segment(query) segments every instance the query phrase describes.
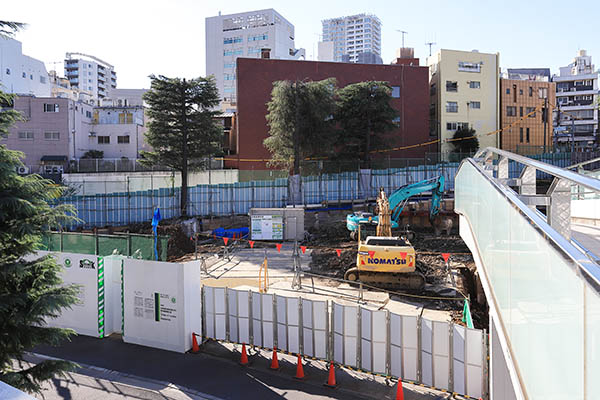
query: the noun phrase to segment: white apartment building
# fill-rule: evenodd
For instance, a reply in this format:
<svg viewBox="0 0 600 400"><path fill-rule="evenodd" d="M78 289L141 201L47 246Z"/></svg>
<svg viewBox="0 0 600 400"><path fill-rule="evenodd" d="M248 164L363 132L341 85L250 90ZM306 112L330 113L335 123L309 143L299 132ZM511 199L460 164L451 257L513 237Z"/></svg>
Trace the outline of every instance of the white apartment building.
<svg viewBox="0 0 600 400"><path fill-rule="evenodd" d="M237 86L236 75L236 61L238 57L260 58L262 49L269 49L269 58L280 59L298 59L305 56L305 49L295 49L294 40L294 26L282 16L273 9L261 10L206 18L206 76L214 75L222 101L229 103L235 103Z"/></svg>
<svg viewBox="0 0 600 400"><path fill-rule="evenodd" d="M333 61L341 62L345 61L354 63L359 62L359 54L364 53L371 53L381 58L381 22L377 16L370 14L357 14L357 15L328 19L322 21L322 42L333 42ZM328 51L324 54L319 53L319 61L329 61L330 55Z"/></svg>
<svg viewBox="0 0 600 400"><path fill-rule="evenodd" d="M50 97L52 85L49 81L48 73L43 62L37 59L27 56L22 53L22 42L11 38L0 37L0 89L9 93L28 95L32 95L40 97Z"/></svg>
<svg viewBox="0 0 600 400"><path fill-rule="evenodd" d="M586 54L586 50L580 50L577 55L569 65L560 68L559 76L554 75L552 79L556 84L556 96L557 104L553 105L555 113L555 141L559 144L568 144L581 149L596 147L595 141L598 134L598 97L599 93L598 74L592 63L592 57Z"/></svg>
<svg viewBox="0 0 600 400"><path fill-rule="evenodd" d="M116 73L112 65L93 56L80 53L67 53L64 61L65 75L69 80L71 87L81 91L90 93L93 99L97 101L105 97L108 97L111 90L116 88Z"/></svg>

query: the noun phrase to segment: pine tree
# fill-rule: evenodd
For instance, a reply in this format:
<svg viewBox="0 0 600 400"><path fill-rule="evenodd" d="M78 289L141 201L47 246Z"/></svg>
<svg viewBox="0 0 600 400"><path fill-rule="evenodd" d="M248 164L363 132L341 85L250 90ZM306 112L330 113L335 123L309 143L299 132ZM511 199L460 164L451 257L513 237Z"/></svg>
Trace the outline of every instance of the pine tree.
<svg viewBox="0 0 600 400"><path fill-rule="evenodd" d="M339 159L361 159L365 167L370 168L371 151L393 146L395 140L387 135L397 127L393 121L396 116L396 112L390 104L391 96L391 89L387 82L373 81L368 81L352 84L338 90L338 111L336 117L340 127L337 143L337 153Z"/></svg>
<svg viewBox="0 0 600 400"><path fill-rule="evenodd" d="M214 118L221 114L215 109L219 104L219 96L214 79L201 77L190 80L151 75L151 89L143 96L149 107L147 113L150 119L146 136L147 143L154 149L150 152L141 152L142 158L141 163L147 165L161 165L170 167L181 172L182 184L180 200L181 217L187 216L188 188L188 172L194 170L200 170L207 167L207 158L221 153L223 134L223 129Z"/></svg>
<svg viewBox="0 0 600 400"><path fill-rule="evenodd" d="M71 330L46 327L45 321L59 315L62 309L69 307L75 302L78 288L70 286L63 286L60 277L61 268L51 256L35 258L32 253L40 247L43 232L47 229L69 221L69 215L74 213L74 209L68 206L60 205L53 207L49 205L61 196L63 188L37 175L19 176L15 170L24 164L20 161L24 154L9 150L4 145L0 145L0 380L22 390L39 393L41 382L73 369L76 365L69 362L57 360L44 361L32 367L21 364L25 352L40 344L57 345L75 332ZM13 97L0 91L0 137L7 137L9 127L21 118L20 113L11 108Z"/></svg>
<svg viewBox="0 0 600 400"><path fill-rule="evenodd" d="M479 146L479 141L477 137L476 131L472 128L466 127L462 127L457 130L453 136L453 140L450 142L453 146L453 153L465 154L469 154L474 153L478 150Z"/></svg>
<svg viewBox="0 0 600 400"><path fill-rule="evenodd" d="M269 163L270 166L280 166L285 169L292 169L294 174L299 174L300 161L306 158L324 156L331 152L335 137L334 133L335 125L334 117L336 105L335 100L336 81L332 78L319 81L304 82L294 81L277 81L273 83L273 88L268 106L267 120L269 127L269 137L264 140L264 146L270 151L272 159Z"/></svg>

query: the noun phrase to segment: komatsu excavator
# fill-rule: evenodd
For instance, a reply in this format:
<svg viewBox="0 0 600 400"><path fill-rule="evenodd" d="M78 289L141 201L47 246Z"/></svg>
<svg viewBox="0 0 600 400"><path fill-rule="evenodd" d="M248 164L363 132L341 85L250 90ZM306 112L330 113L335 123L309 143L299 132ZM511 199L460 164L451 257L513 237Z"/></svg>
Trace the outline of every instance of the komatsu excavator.
<svg viewBox="0 0 600 400"><path fill-rule="evenodd" d="M381 287L393 289L402 289L421 290L425 284L425 277L416 270L416 256L415 251L406 237L398 236L392 236L392 222L391 218L393 211L390 207L390 203L382 187L377 198L377 211L378 211L376 236L368 236L364 241L360 239L361 225L358 226L358 251L356 265L347 270L344 279L351 281L357 281Z"/></svg>
<svg viewBox="0 0 600 400"><path fill-rule="evenodd" d="M391 228L399 228L400 215L408 201L412 197L427 192L431 191L432 195L431 199L430 216L431 220L439 213L440 209L441 200L444 190L444 177L441 175L437 177L406 185L401 187L392 193L389 198L389 208L391 208ZM358 211L346 216L346 225L352 239L356 240L358 228L362 224L364 228L378 226L378 216L371 213Z"/></svg>

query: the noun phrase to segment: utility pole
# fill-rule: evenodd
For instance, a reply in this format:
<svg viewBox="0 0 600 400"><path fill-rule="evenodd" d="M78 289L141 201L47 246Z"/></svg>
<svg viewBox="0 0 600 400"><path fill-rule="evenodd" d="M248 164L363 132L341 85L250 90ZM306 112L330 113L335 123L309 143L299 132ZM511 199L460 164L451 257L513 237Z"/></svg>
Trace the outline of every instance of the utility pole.
<svg viewBox="0 0 600 400"><path fill-rule="evenodd" d="M426 42L425 45L429 46L429 55L431 58L432 52L432 45L436 44L436 42Z"/></svg>
<svg viewBox="0 0 600 400"><path fill-rule="evenodd" d="M295 120L293 136L293 147L294 155L293 174L295 175L299 174L300 163L299 128L300 119L299 106L299 102L298 85L299 83L297 79L296 80L294 86L295 116Z"/></svg>
<svg viewBox="0 0 600 400"><path fill-rule="evenodd" d="M401 32L402 36L402 48L404 48L404 40L405 34L409 33L406 31L401 30L397 30L395 31Z"/></svg>

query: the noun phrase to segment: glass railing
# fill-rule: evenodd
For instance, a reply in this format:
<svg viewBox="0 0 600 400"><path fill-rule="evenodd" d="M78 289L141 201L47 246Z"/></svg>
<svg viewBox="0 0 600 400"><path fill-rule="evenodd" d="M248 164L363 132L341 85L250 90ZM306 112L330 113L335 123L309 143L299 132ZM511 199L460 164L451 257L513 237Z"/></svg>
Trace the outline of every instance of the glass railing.
<svg viewBox="0 0 600 400"><path fill-rule="evenodd" d="M455 181L455 210L466 218L477 244L486 277L490 284L494 298L487 301L495 303L524 391L528 399L594 399L597 394L596 381L600 375L600 301L598 281L598 266L592 263L576 248L546 223L544 216L523 204L515 193L498 182L472 158L462 162Z"/></svg>

